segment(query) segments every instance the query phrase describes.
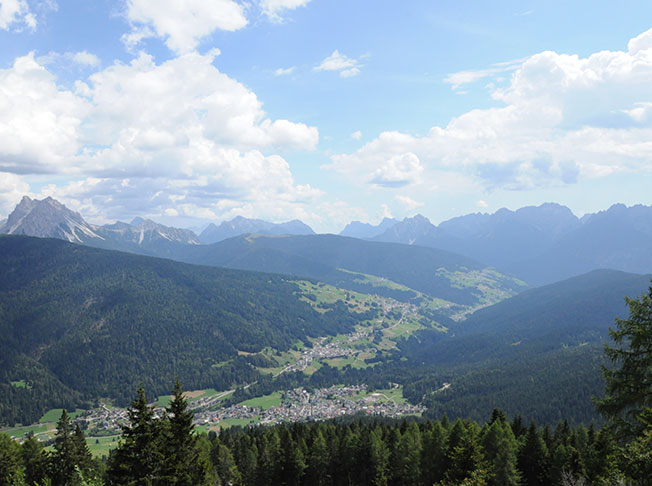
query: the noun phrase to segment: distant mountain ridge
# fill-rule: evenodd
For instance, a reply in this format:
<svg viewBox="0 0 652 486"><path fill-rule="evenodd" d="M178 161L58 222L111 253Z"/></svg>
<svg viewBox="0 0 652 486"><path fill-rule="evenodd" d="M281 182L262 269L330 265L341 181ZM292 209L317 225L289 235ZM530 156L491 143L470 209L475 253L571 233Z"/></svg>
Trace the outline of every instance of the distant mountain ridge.
<svg viewBox="0 0 652 486"><path fill-rule="evenodd" d="M607 268L635 273L652 273L652 207L640 205L628 207L619 203L604 211L578 218L566 207L551 202L536 207L531 206L512 211L504 208L492 214L475 213L451 219L436 226L422 215L406 218L373 239L379 241L409 244L437 248L455 252L494 266L500 270L512 273L532 284L539 285L550 283L598 269Z"/></svg>
<svg viewBox="0 0 652 486"><path fill-rule="evenodd" d="M71 211L62 204L50 197L40 200L32 200L28 196L24 196L15 209L8 217L5 223L0 228L0 233L41 237L52 237L72 242L82 243L86 240L94 238L102 239L94 227L88 224L79 213Z"/></svg>
<svg viewBox="0 0 652 486"><path fill-rule="evenodd" d="M295 235L309 235L315 233L309 226L298 220L294 220L283 223L272 223L262 220L245 218L240 215L231 220L223 222L218 226L213 223L209 224L201 233L199 237L202 243L208 244L214 243L245 234L255 233L260 234L280 235L284 234Z"/></svg>
<svg viewBox="0 0 652 486"><path fill-rule="evenodd" d="M0 233L7 234L55 238L74 243L108 249L115 249L139 254L164 256L171 253L180 246L201 244L198 237L190 230L169 227L141 218L135 218L130 224L122 222L100 226L87 223L80 214L69 209L64 205L49 196L41 201L24 196L15 209L0 228Z"/></svg>
<svg viewBox="0 0 652 486"><path fill-rule="evenodd" d="M398 221L386 217L378 226L353 221L343 230L341 236L347 235L379 242L428 247L453 252L494 267L503 273L510 273L533 285L543 285L602 268L638 273L652 273L652 207L641 205L628 207L619 203L604 211L578 218L566 207L552 202L537 206L529 206L513 211L504 208L492 214L476 213L450 219L435 226L426 217L419 215ZM241 217L205 228L199 237L193 231L164 226L138 217L129 224L120 222L110 225L98 226L87 223L80 214L70 210L52 198L33 200L25 196L0 227L0 233L19 234L42 237L52 237L96 247L187 261L197 258L193 248L249 234L276 235L315 235L310 227L297 220L279 224ZM263 259L260 252L240 254L238 265L248 268L280 270L284 264L274 265L271 258L285 259L287 269L302 269L302 264L278 247ZM278 240L277 244L281 246L291 240ZM247 262L247 257L259 260Z"/></svg>
<svg viewBox="0 0 652 486"><path fill-rule="evenodd" d="M359 221L352 221L338 234L341 236L360 238L364 239L369 238L373 238L381 234L399 222L399 221L393 218L389 218L385 217L378 225L374 225L367 223L363 223Z"/></svg>

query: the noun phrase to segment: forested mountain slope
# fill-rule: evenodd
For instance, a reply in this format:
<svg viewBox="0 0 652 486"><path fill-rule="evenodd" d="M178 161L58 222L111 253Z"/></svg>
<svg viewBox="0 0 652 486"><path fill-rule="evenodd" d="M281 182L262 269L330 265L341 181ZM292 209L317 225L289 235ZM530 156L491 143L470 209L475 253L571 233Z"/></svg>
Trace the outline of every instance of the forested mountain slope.
<svg viewBox="0 0 652 486"><path fill-rule="evenodd" d="M57 240L17 236L0 236L0 336L0 385L3 398L0 404L0 420L21 402L39 401L38 408L64 397L112 397L126 402L140 382L156 393L162 393L177 376L190 388L216 387L224 389L237 382L253 381L257 375L242 353L257 351L267 346L282 350L307 337L349 331L360 316L343 309L317 312L297 295L297 285L282 276L196 266L164 260L90 248ZM12 381L26 386L11 386Z"/></svg>
<svg viewBox="0 0 652 486"><path fill-rule="evenodd" d="M597 271L544 287L532 289L492 306L478 311L454 328L449 335L436 334L425 331L401 344L401 355L415 369L420 366L433 370L409 381L405 392L414 399L423 400L433 417L445 412L452 416L479 417L488 409L497 407L550 423L563 418L573 421L589 421L599 419L591 399L605 392L600 367L608 364L604 355L603 346L616 317L626 318L629 312L623 296L635 298L646 292L650 284L650 276L606 271ZM438 392L444 383L449 383L449 387Z"/></svg>
<svg viewBox="0 0 652 486"><path fill-rule="evenodd" d="M305 276L318 279L336 286L364 292L386 295L402 300L408 300L417 296L414 290L461 305L480 305L486 300L494 302L515 294L525 288L525 284L512 277L504 275L483 264L451 252L429 248L399 244L375 242L333 235L280 236L246 235L211 245L190 248L182 258L189 262L201 264Z"/></svg>

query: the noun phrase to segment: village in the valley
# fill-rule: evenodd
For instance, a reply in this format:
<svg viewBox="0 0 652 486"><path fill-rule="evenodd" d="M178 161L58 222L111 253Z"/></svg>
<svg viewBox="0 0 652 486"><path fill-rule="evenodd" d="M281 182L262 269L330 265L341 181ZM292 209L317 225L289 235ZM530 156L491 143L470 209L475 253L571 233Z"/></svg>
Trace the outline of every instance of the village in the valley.
<svg viewBox="0 0 652 486"><path fill-rule="evenodd" d="M213 430L234 425L269 425L284 422L326 420L349 415L360 414L389 417L421 414L424 408L407 403L402 397L401 388L396 384L389 390L369 390L366 384L347 386L340 385L310 389L298 388L276 392L269 396L237 403L225 402L236 390L215 391L211 393L204 391L188 392L189 408L193 411L195 425L204 430ZM375 329L382 328L386 330L400 325L403 319L416 311L415 306L388 299L379 298L384 315L396 310L402 315L389 326L379 319L376 326L360 326L354 332L336 337L323 337L315 339L310 347L306 347L273 372L274 376L292 372L304 371L324 360L353 360L375 355L378 351L370 339ZM100 407L75 414L74 419L86 433L87 437L98 437L120 435L122 426L128 422L127 410L102 403ZM155 416L163 416L165 404L156 401L153 405ZM45 441L49 440L52 431L48 428L49 432L37 433L35 437Z"/></svg>

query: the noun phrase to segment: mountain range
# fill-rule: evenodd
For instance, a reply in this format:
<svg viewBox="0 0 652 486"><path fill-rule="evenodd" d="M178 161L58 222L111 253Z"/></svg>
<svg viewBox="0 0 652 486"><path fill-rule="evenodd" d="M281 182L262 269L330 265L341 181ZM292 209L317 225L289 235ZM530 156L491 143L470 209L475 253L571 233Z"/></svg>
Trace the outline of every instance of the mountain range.
<svg viewBox="0 0 652 486"><path fill-rule="evenodd" d="M602 268L638 273L652 273L652 207L640 205L629 207L617 204L604 211L578 218L566 207L552 202L537 206L529 206L514 211L502 209L492 214L477 213L462 216L434 225L425 216L419 215L398 221L386 217L378 226L355 221L346 226L339 236L329 235L328 243L341 247L350 245L344 237L354 237L380 243L390 243L446 250L496 268L499 272L511 274L533 285L543 285ZM276 252L274 258L262 256L260 247L255 253L246 245L234 242L223 247L228 256L216 258L205 247L247 234L274 236L287 235L316 236L311 228L298 220L277 224L260 220L237 217L219 225L211 224L198 236L189 230L168 227L138 217L128 224L120 222L110 225L98 226L87 223L80 214L72 211L50 197L40 201L24 197L0 228L1 233L57 238L86 245L196 263L209 263L264 271L305 272L306 264L304 256L293 254L294 248L283 249L283 244L294 245L294 239L280 239L266 245L266 252ZM314 271L321 257L313 253L311 257ZM236 247L242 250L236 255Z"/></svg>
<svg viewBox="0 0 652 486"><path fill-rule="evenodd" d="M257 219L250 219L239 216L231 220L223 222L218 226L211 222L201 233L199 237L202 243L208 244L218 242L233 237L248 233L277 235L287 234L294 235L309 235L315 233L309 226L298 220L293 220L288 222L276 224Z"/></svg>
<svg viewBox="0 0 652 486"><path fill-rule="evenodd" d="M341 236L345 236L357 238L372 238L384 232L399 222L399 221L393 218L389 218L385 217L378 225L374 225L367 223L363 223L359 221L352 221L338 234Z"/></svg>
<svg viewBox="0 0 652 486"><path fill-rule="evenodd" d="M493 214L471 214L446 221L437 226L421 215L405 219L373 238L374 241L401 243L449 250L485 263L517 276L533 285L547 284L598 269L606 268L635 273L652 273L652 207L640 205L629 207L617 204L604 211L578 218L567 207L551 203L536 207L525 207L515 211L502 209Z"/></svg>
<svg viewBox="0 0 652 486"><path fill-rule="evenodd" d="M40 200L33 200L25 195L0 228L0 233L41 237L49 237L100 248L121 250L133 253L154 256L167 256L180 247L197 245L201 244L199 238L190 230L169 227L141 218L134 218L130 223L118 222L104 226L93 225L85 221L82 216L50 197Z"/></svg>

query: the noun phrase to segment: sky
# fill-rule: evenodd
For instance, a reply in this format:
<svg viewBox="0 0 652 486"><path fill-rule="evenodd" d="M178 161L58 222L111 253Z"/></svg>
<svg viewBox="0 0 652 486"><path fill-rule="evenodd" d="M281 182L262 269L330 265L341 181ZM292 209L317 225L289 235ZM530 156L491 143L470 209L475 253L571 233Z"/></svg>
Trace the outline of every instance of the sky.
<svg viewBox="0 0 652 486"><path fill-rule="evenodd" d="M555 202L568 206L577 216L606 209L615 203L652 205L652 1L565 1L333 0L0 0L0 219L10 213L24 194L34 198L54 197L96 224L146 217L171 226L199 228L239 216L282 222L299 218L318 232L339 232L352 219L376 224L386 215L400 219L422 213L435 224L459 215Z"/></svg>

